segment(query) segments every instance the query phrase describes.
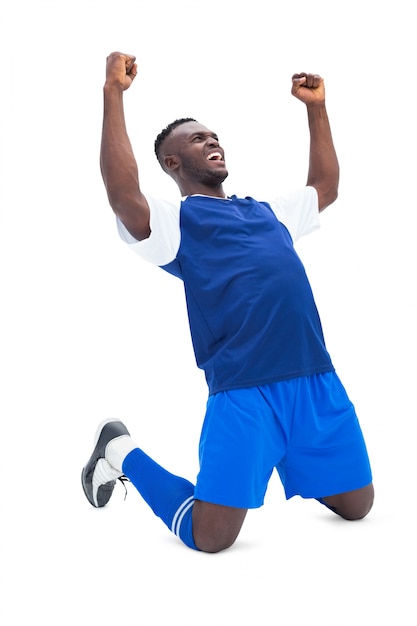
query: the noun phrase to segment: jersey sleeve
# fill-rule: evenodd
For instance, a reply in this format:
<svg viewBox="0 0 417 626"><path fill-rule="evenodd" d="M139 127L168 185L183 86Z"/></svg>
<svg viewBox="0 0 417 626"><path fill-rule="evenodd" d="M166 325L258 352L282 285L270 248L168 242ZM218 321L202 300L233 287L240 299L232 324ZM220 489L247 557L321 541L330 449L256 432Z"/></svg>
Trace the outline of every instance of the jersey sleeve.
<svg viewBox="0 0 417 626"><path fill-rule="evenodd" d="M152 196L146 195L147 200L150 208L150 225L151 233L149 237L141 241L136 240L129 232L119 218L116 218L119 235L131 248L135 252L145 260L158 266L163 266L168 264L175 259L179 248L180 240L180 227L179 220L181 200L162 200L153 198Z"/></svg>
<svg viewBox="0 0 417 626"><path fill-rule="evenodd" d="M318 197L316 189L310 186L293 191L284 196L279 197L269 202L269 204L277 217L286 227L290 233L294 243L301 237L312 232L320 227L320 222L318 202Z"/></svg>

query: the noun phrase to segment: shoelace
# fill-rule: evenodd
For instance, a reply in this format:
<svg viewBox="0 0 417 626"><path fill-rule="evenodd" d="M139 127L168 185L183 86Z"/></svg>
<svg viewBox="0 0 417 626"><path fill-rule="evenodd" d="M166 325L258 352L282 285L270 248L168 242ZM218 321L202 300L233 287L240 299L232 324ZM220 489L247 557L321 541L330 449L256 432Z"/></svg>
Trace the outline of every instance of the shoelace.
<svg viewBox="0 0 417 626"><path fill-rule="evenodd" d="M130 481L128 477L124 475L123 475L118 478L118 479L121 483L123 486L125 490L125 495L124 499L125 501L128 493L125 482L130 482Z"/></svg>

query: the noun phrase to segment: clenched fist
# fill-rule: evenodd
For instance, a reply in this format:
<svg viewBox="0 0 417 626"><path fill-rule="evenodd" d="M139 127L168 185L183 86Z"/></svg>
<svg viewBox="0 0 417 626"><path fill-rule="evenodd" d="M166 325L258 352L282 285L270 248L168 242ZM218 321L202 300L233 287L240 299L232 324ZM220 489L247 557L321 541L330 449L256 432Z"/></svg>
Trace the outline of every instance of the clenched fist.
<svg viewBox="0 0 417 626"><path fill-rule="evenodd" d="M307 105L314 104L319 104L325 102L325 91L323 78L317 74L305 73L301 73L292 75L292 89L290 93Z"/></svg>
<svg viewBox="0 0 417 626"><path fill-rule="evenodd" d="M106 84L119 86L123 91L129 88L137 74L137 65L135 62L136 57L135 56L118 52L113 52L107 57L106 64Z"/></svg>

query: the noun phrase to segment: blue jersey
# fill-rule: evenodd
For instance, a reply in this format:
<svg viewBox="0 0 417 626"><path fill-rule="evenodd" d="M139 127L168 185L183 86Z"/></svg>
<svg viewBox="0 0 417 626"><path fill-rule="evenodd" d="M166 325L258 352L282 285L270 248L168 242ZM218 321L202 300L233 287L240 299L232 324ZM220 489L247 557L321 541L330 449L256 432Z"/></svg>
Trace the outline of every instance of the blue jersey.
<svg viewBox="0 0 417 626"><path fill-rule="evenodd" d="M167 211L165 217L169 224L178 223L175 236L167 236L162 225L163 215L151 220L151 228L157 242L159 259L153 258L152 246L130 240L137 252L183 280L191 334L197 365L204 370L210 394L225 390L256 386L334 370L326 348L320 321L310 285L303 265L295 250L290 228L303 232L302 205L295 223L289 207L288 228L278 217L279 212L273 204L234 196L224 199L207 196L189 196L181 201L178 211ZM311 188L306 194L306 212L318 211L315 193Z"/></svg>

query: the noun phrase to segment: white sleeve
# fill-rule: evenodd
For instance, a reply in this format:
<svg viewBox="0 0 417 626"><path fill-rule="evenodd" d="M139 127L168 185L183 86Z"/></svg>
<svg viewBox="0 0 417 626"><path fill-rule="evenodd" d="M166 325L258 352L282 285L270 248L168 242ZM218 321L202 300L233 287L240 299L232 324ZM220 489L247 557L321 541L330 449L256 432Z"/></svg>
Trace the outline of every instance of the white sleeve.
<svg viewBox="0 0 417 626"><path fill-rule="evenodd" d="M320 223L318 201L318 197L316 189L310 186L293 191L287 195L275 199L269 203L276 216L287 228L290 233L294 243L301 237L312 232L320 227Z"/></svg>
<svg viewBox="0 0 417 626"><path fill-rule="evenodd" d="M131 248L135 252L144 259L158 266L162 266L167 264L175 259L180 245L180 230L179 219L181 203L180 199L172 201L156 199L151 196L145 195L150 208L150 225L151 233L149 237L141 241L136 240L129 232L119 218L117 218L117 224L119 235Z"/></svg>

